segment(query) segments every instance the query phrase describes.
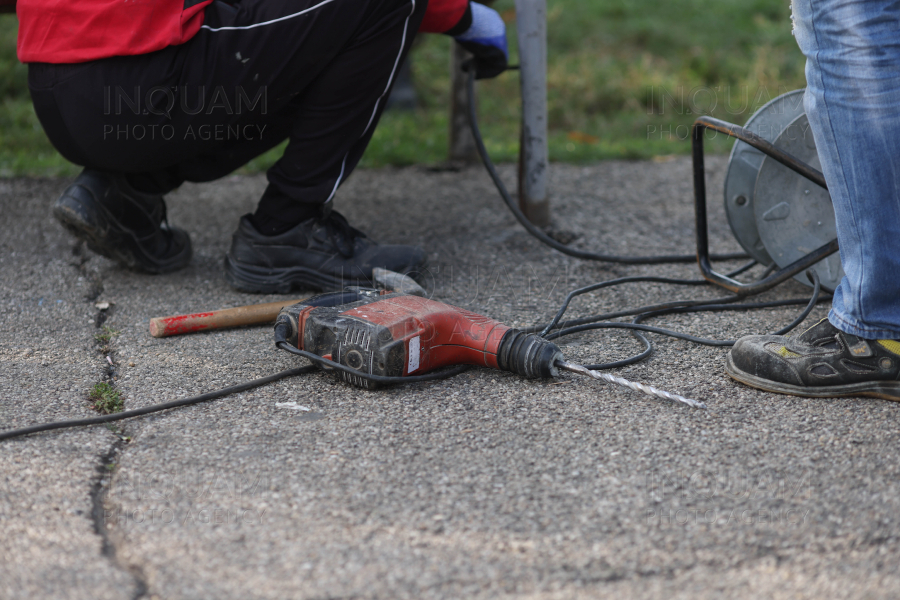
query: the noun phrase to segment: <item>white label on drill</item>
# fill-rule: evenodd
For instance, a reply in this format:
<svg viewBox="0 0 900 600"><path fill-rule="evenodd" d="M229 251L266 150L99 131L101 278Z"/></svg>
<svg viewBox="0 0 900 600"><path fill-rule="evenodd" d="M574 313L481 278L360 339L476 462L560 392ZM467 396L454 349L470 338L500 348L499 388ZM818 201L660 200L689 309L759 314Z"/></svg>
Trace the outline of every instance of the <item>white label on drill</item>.
<svg viewBox="0 0 900 600"><path fill-rule="evenodd" d="M412 373L418 369L420 365L420 337L417 336L409 340L408 351L408 373Z"/></svg>

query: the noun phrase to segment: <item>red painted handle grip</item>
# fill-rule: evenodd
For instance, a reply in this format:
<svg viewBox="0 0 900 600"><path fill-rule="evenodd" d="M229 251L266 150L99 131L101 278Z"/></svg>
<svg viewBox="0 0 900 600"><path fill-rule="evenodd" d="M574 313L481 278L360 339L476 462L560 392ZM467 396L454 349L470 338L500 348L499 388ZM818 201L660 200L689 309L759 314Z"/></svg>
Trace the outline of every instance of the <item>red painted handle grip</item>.
<svg viewBox="0 0 900 600"><path fill-rule="evenodd" d="M287 300L269 303L245 306L191 314L154 318L150 320L150 335L159 338L212 329L220 329L241 326L274 323L280 310L285 307L303 301L301 300Z"/></svg>

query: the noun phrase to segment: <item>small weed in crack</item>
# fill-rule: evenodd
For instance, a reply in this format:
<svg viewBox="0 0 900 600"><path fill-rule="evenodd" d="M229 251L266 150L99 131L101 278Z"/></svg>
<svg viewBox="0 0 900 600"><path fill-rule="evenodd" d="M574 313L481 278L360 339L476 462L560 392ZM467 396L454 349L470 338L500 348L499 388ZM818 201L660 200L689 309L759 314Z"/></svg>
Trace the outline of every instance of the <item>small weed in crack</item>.
<svg viewBox="0 0 900 600"><path fill-rule="evenodd" d="M120 332L108 326L103 326L101 331L95 334L94 337L95 341L100 345L99 349L101 353L106 354L110 353L110 343Z"/></svg>
<svg viewBox="0 0 900 600"><path fill-rule="evenodd" d="M95 384L91 389L88 395L94 409L101 414L109 414L124 411L124 400L115 386L116 377L115 363L112 357L113 353L113 343L115 338L120 332L105 324L94 336L97 350L104 356L108 364L103 380Z"/></svg>
<svg viewBox="0 0 900 600"><path fill-rule="evenodd" d="M119 438L120 441L126 444L132 442L132 437L127 435L124 428L120 428L113 424L107 424L106 427L112 434Z"/></svg>
<svg viewBox="0 0 900 600"><path fill-rule="evenodd" d="M120 412L124 409L124 402L119 393L109 382L99 382L93 386L89 394L89 398L93 403L93 408L102 414L108 414Z"/></svg>

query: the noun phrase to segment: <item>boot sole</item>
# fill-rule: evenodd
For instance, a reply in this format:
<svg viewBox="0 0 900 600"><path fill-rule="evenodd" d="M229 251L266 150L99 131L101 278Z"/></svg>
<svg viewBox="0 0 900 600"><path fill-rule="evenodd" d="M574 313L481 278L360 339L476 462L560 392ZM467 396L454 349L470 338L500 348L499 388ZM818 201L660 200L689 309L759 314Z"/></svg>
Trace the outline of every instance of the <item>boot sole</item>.
<svg viewBox="0 0 900 600"><path fill-rule="evenodd" d="M894 401L900 401L900 381L875 381L829 386L800 386L768 380L747 373L735 366L729 353L726 360L725 372L736 381L764 391L813 398L828 398L862 396L871 397Z"/></svg>
<svg viewBox="0 0 900 600"><path fill-rule="evenodd" d="M368 278L342 278L324 274L315 270L300 266L284 268L266 268L239 262L226 255L224 261L226 281L235 289L243 292L269 294L273 293L286 294L294 290L317 290L322 291L339 290L348 285L370 286L374 283ZM422 270L426 265L414 265L397 272L404 274L410 274Z"/></svg>
<svg viewBox="0 0 900 600"><path fill-rule="evenodd" d="M144 252L136 238L115 224L101 211L95 210L81 202L63 195L53 206L52 214L61 225L75 237L85 242L90 250L133 270L138 270L153 274L171 272L185 267L191 259L192 250L189 238L185 235L185 246L181 252L165 261L159 261L149 256Z"/></svg>

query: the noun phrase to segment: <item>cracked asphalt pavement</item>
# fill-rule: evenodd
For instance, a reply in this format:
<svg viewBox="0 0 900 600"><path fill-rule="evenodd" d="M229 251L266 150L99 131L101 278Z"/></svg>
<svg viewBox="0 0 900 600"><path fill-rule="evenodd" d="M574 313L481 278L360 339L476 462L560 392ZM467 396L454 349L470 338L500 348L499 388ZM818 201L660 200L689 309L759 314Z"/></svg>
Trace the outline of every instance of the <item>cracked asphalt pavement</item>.
<svg viewBox="0 0 900 600"><path fill-rule="evenodd" d="M567 373L558 381L527 381L510 374L474 368L455 378L370 392L348 386L323 373L293 378L212 402L104 426L55 431L0 443L0 598L591 598L599 596L677 598L889 598L899 590L898 404L872 399L809 400L765 393L734 383L723 372L725 350L654 336L654 356L616 374L706 402L710 410L693 410ZM266 183L263 177L235 176L215 183L184 186L168 198L170 221L189 230L196 250L191 266L173 275L151 276L128 272L74 242L50 216L49 207L68 182L54 179L0 179L0 427L5 430L47 421L94 416L87 397L94 383L111 381L131 409L202 393L304 364L274 348L268 326L155 339L148 335L149 318L282 299L234 292L223 279L222 259L240 215L250 211ZM548 321L570 288L636 273L698 278L696 265L621 266L570 259L539 244L515 223L481 169L440 171L417 167L356 172L339 194L338 209L377 240L418 243L429 251L432 296L520 327ZM552 167L554 230L580 247L622 254L694 253L690 159ZM652 323L721 340L778 329L793 318L797 307L748 312L670 315ZM576 299L569 314L583 315L674 299L724 296L713 288L634 283ZM565 339L563 352L575 362L615 361L640 350L627 332L602 331ZM736 251L720 202L725 158L708 161L713 250ZM810 289L791 281L764 298L804 298ZM107 347L95 338L104 326L115 332ZM826 314L821 304L807 322Z"/></svg>

